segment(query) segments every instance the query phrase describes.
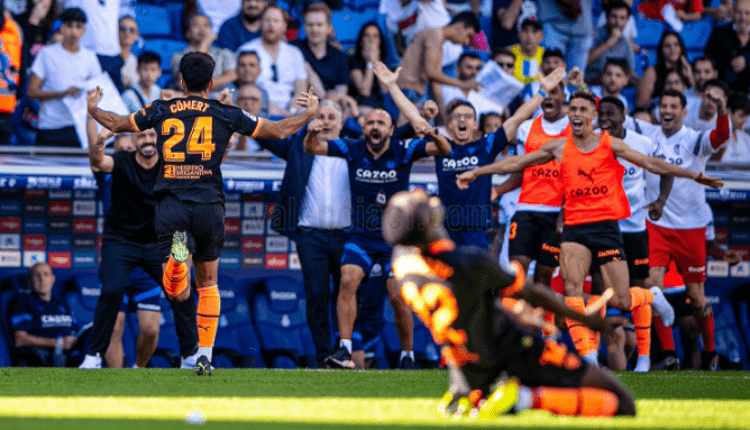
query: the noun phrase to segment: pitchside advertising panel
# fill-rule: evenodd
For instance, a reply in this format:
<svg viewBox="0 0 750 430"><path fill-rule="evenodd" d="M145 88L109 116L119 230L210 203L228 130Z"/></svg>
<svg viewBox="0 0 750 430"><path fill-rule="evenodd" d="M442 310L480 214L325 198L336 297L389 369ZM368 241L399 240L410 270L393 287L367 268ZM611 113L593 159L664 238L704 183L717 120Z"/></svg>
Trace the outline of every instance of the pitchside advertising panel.
<svg viewBox="0 0 750 430"><path fill-rule="evenodd" d="M29 266L44 260L54 268L60 287L79 273L96 273L104 218L101 203L97 199L96 181L81 167L75 167L70 174L0 174L0 281L26 272ZM225 170L224 186L226 194L225 248L219 262L220 272L237 280L278 275L291 276L301 281L300 262L294 242L271 229L271 219L283 172L277 168L261 169L253 171L254 178L242 177L238 169ZM714 309L717 348L728 360L748 368L750 337L750 187L749 183L733 182L725 190L707 190L707 198L713 209L716 243L741 253L744 262L731 267L724 261L708 260L706 264L706 294ZM412 175L411 187L420 186L432 194L438 193L434 174L417 173ZM68 173L68 169L48 168L47 172L62 170Z"/></svg>

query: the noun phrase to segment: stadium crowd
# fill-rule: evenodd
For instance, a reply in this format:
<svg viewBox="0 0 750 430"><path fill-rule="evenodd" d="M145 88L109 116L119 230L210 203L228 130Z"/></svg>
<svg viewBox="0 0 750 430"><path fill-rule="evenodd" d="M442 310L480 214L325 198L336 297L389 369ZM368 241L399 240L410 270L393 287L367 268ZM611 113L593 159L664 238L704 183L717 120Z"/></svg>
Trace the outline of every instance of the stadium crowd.
<svg viewBox="0 0 750 430"><path fill-rule="evenodd" d="M306 293L307 318L316 353L314 366L363 368L369 342L380 330L383 308L367 304L390 299L401 344L398 367L415 368L412 313L390 273L392 247L382 237L384 206L395 193L407 190L413 162L433 156L448 234L454 244L484 247L505 265L515 261L539 283L551 287L569 308L582 312L612 286L618 291L601 311L614 330L603 334L608 356L598 357L600 336L572 319L556 321L559 328L569 332L578 353L585 361L625 370L634 350L638 350L630 369L679 369L671 328L673 322L700 334L703 351L687 367L717 370L712 309L703 290L706 254L737 264L738 256L713 244L712 218L702 182L707 160L750 164L750 0L724 0L704 6L701 1L496 0L473 1L417 0L268 2L264 0L196 0L177 3L181 32L154 30L144 37L139 26L170 26L137 13L143 4L166 6L172 1L136 2L115 0L3 1L0 95L0 145L88 148L92 154L105 143L77 130L79 117L87 115L86 92L110 82L122 99L108 102L130 118L135 135L125 134L135 152L127 167L91 162L120 181L146 181L145 152L149 139L139 127L148 123L158 100L169 101L200 94L183 84L182 65L192 52L207 54L214 62L209 98L243 109L255 123L234 129L229 146L237 151L268 151L287 162L273 219L274 228L297 243ZM575 198L608 191L600 186L591 163L578 167L579 183L592 183L566 195L559 161L552 156L533 168L505 169L515 156L534 153L556 138L571 139L596 110L595 128L626 144L645 158L659 157L682 172L622 160L625 202L606 230L579 230L579 225L603 219L569 219L570 205L594 211ZM16 346L46 363L73 347L74 318L52 334L34 333L29 303L50 301L41 284L52 275L48 267L33 266L29 276L37 297L17 305L12 317ZM99 310L94 322L105 320L81 367L122 366L118 353L116 317ZM146 301L137 308L151 337L140 340L137 366L144 367L155 347L153 310ZM315 97L321 101L310 123L297 133L270 133L269 124L293 124ZM122 299L128 274L108 272L101 281L118 284L99 303L113 310ZM710 26L705 49L686 48L684 29L694 20ZM180 329L182 364L191 368L199 358L195 340L204 335ZM560 336L553 313L522 312L550 339ZM105 229L139 244L156 242L116 227L129 221L110 213ZM334 20L341 9L367 11L374 20L355 24ZM198 322L218 319L218 309L198 298ZM591 113L568 109L570 99L595 101ZM165 283L177 287L182 267L164 274ZM659 354L649 354L652 325L659 338ZM490 173L511 173L504 183L493 188ZM196 321L178 304L184 325ZM150 268L153 279L141 292L163 282ZM652 53L637 43L653 40ZM496 221L492 206L497 199L501 213ZM152 189L132 198L147 201ZM159 37L172 43L148 44ZM195 277L210 276L201 268Z"/></svg>

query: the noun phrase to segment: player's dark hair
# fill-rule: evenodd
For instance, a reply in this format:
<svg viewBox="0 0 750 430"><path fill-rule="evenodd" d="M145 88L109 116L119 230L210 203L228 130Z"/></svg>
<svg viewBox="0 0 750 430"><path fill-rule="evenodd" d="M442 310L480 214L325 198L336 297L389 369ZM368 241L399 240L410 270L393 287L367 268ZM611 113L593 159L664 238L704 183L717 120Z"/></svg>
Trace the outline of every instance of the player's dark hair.
<svg viewBox="0 0 750 430"><path fill-rule="evenodd" d="M146 51L139 55L137 59L139 67L148 64L156 63L161 66L161 56L151 51Z"/></svg>
<svg viewBox="0 0 750 430"><path fill-rule="evenodd" d="M491 56L492 59L499 55L504 55L512 57L515 61L516 55L511 50L506 47L502 47L493 49Z"/></svg>
<svg viewBox="0 0 750 430"><path fill-rule="evenodd" d="M542 57L542 61L546 60L547 58L556 57L561 58L564 62L564 56L561 50L557 49L545 49L545 50Z"/></svg>
<svg viewBox="0 0 750 430"><path fill-rule="evenodd" d="M625 106L623 102L618 98L610 96L608 96L601 99L600 100L598 105L600 109L602 105L606 103L610 103L616 106L621 112L625 112Z"/></svg>
<svg viewBox="0 0 750 430"><path fill-rule="evenodd" d="M460 56L457 63L458 64L460 65L464 59L468 58L473 59L477 59L481 60L481 57L477 54L473 52L465 52L460 55Z"/></svg>
<svg viewBox="0 0 750 430"><path fill-rule="evenodd" d="M685 95L681 92L673 89L669 89L669 90L664 91L661 95L659 99L660 103L664 97L677 97L680 99L680 103L682 108L685 108L686 106L687 101Z"/></svg>
<svg viewBox="0 0 750 430"><path fill-rule="evenodd" d="M448 25L452 25L458 23L462 23L465 27L474 28L475 33L479 33L481 30L480 22L476 15L472 12L466 11L467 12L462 12L454 16Z"/></svg>
<svg viewBox="0 0 750 430"><path fill-rule="evenodd" d="M728 85L723 80L717 79L711 79L704 84L703 88L704 90L710 86L713 87L719 88L723 91L725 96L728 96L730 92L730 89Z"/></svg>
<svg viewBox="0 0 750 430"><path fill-rule="evenodd" d="M70 22L79 22L84 24L87 23L87 17L85 13L82 9L75 7L66 9L61 13L60 18L61 22L65 23Z"/></svg>
<svg viewBox="0 0 750 430"><path fill-rule="evenodd" d="M430 197L421 187L410 192L404 191L397 193L390 199L383 215L383 236L387 243L393 246L398 245L408 245L425 246L439 239L448 237L443 224L445 211L438 197Z"/></svg>
<svg viewBox="0 0 750 430"><path fill-rule="evenodd" d="M447 115L451 115L454 110L461 106L466 106L470 108L471 108L474 113L475 117L476 115L476 110L473 105L469 102L464 100L457 99L452 101L447 105L446 109Z"/></svg>
<svg viewBox="0 0 750 430"><path fill-rule="evenodd" d="M246 56L255 56L258 60L260 64L260 59L258 53L255 51L252 50L248 51L240 51L237 56L237 61Z"/></svg>
<svg viewBox="0 0 750 430"><path fill-rule="evenodd" d="M605 8L604 7L607 16L611 11L619 9L623 9L627 10L627 12L628 18L631 14L631 9L629 5L623 1L621 0L614 0L609 2Z"/></svg>
<svg viewBox="0 0 750 430"><path fill-rule="evenodd" d="M741 110L745 112L745 114L750 115L750 99L748 99L748 95L744 93L736 92L730 95L727 102L727 107L731 112L735 112Z"/></svg>
<svg viewBox="0 0 750 430"><path fill-rule="evenodd" d="M584 99L588 101L594 105L595 106L597 105L596 100L596 99L592 93L583 91L577 91L573 93L572 93L569 98L568 103L572 102L575 99Z"/></svg>
<svg viewBox="0 0 750 430"><path fill-rule="evenodd" d="M200 92L208 89L214 72L215 63L211 56L205 53L197 52L191 52L183 56L180 62L180 69L185 85L187 91L194 92Z"/></svg>
<svg viewBox="0 0 750 430"><path fill-rule="evenodd" d="M486 112L481 114L480 113L479 122L479 129L482 133L483 132L485 125L489 118L494 117L496 116L502 120L504 119L502 115L500 113L496 112Z"/></svg>
<svg viewBox="0 0 750 430"><path fill-rule="evenodd" d="M607 59L603 70L605 70L610 66L616 66L621 68L627 76L630 72L630 68L626 60L625 59L617 58L610 58L608 59Z"/></svg>
<svg viewBox="0 0 750 430"><path fill-rule="evenodd" d="M533 26L536 31L542 31L542 26L541 22L540 22L533 17L531 17L523 20L519 28L519 29L523 29L529 26Z"/></svg>
<svg viewBox="0 0 750 430"><path fill-rule="evenodd" d="M370 27L375 27L379 34L380 43L379 44L379 60L384 61L386 57L386 47L385 38L382 30L378 24L374 21L369 21L363 25L358 34L354 48L354 58L360 61L364 64L368 62L364 58L363 53L362 42L365 34L365 30Z"/></svg>
<svg viewBox="0 0 750 430"><path fill-rule="evenodd" d="M710 62L714 70L718 70L718 67L716 61L713 57L701 56L694 60L692 64L694 70L697 63L702 62L706 62L704 61Z"/></svg>

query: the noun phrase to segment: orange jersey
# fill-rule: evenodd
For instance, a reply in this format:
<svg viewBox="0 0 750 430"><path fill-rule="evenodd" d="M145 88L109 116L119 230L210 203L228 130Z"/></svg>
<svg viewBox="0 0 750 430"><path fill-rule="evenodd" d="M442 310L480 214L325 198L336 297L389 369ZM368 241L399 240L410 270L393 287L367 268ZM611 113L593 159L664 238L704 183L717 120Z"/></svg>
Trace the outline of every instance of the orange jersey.
<svg viewBox="0 0 750 430"><path fill-rule="evenodd" d="M599 143L595 149L587 153L581 152L577 147L571 135L567 136L564 146L561 167L562 178L565 194L565 225L576 225L604 221L615 221L627 218L631 215L629 201L622 185L624 167L617 161L612 149L612 136L607 133L603 132Z"/></svg>
<svg viewBox="0 0 750 430"><path fill-rule="evenodd" d="M556 159L544 164L525 168L523 174L523 181L518 203L558 207L562 206L562 194L563 188L561 179L559 163ZM542 128L542 116L533 120L528 137L524 145L524 149L526 154L535 152L550 140L570 135L571 129L570 124L559 135L547 135Z"/></svg>

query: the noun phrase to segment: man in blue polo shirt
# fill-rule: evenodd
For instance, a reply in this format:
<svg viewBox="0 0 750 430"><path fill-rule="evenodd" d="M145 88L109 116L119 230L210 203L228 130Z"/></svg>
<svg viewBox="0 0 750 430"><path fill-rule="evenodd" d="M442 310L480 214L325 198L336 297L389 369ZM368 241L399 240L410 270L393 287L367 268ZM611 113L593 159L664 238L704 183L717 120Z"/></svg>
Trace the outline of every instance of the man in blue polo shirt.
<svg viewBox="0 0 750 430"><path fill-rule="evenodd" d="M491 192L491 176L484 176L481 183L475 181L465 190L460 190L456 185L456 175L493 162L514 136L519 125L531 116L544 99L542 92L549 92L557 86L564 76L564 68L558 68L547 76L540 77L541 91L521 106L499 129L494 132L475 140L478 129L475 109L470 103L462 100L455 100L447 106L448 123L446 129L448 133L451 152L447 155L435 157L439 196L446 208L446 225L450 238L458 245L474 245L486 249L489 245L485 230L492 226L493 218L490 198Z"/></svg>
<svg viewBox="0 0 750 430"><path fill-rule="evenodd" d="M430 127L396 84L398 72L392 73L383 63L377 62L374 67L375 74L389 91L396 104L418 134L423 134L427 138L403 141L390 139L394 129L393 121L386 111L376 109L370 112L365 119L364 139L319 141L317 136L323 126L317 119L310 123L304 145L308 154L333 156L344 158L348 165L352 204L352 228L347 236L342 259L341 279L337 302L337 310L340 338L340 348L325 360L331 367L354 368L352 357L352 334L357 314L356 294L359 285L365 282L375 261L383 258L390 262L391 247L386 244L382 236L382 214L388 200L393 194L407 189L413 161L429 156L447 154L450 149L447 140ZM405 305L392 279L388 279L387 286L390 302L394 309L396 325L402 345L401 368L412 368L414 363L413 346L413 322L410 309Z"/></svg>

